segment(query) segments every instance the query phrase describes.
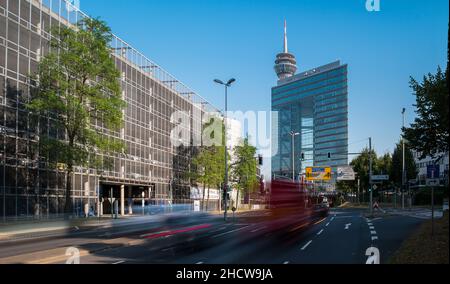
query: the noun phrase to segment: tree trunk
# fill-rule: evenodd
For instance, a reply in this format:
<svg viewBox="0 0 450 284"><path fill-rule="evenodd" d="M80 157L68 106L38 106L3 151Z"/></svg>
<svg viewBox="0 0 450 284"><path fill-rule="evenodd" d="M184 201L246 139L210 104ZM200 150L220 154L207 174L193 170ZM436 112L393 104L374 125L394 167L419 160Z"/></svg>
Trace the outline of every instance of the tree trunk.
<svg viewBox="0 0 450 284"><path fill-rule="evenodd" d="M203 189L202 204L202 211L204 211L205 207L205 199L206 187L204 182L203 185Z"/></svg>
<svg viewBox="0 0 450 284"><path fill-rule="evenodd" d="M236 201L236 207L235 207L238 212L239 206L239 194L240 190L238 188L237 192Z"/></svg>
<svg viewBox="0 0 450 284"><path fill-rule="evenodd" d="M210 189L208 186L208 191L207 189L208 195L206 205L206 212L208 212L208 208L209 209L208 207L210 198L209 199L210 195Z"/></svg>
<svg viewBox="0 0 450 284"><path fill-rule="evenodd" d="M65 207L64 212L67 218L68 217L73 213L72 206L73 208L73 206L71 198L72 182L73 167L71 165L69 166L68 166L66 178L66 190Z"/></svg>

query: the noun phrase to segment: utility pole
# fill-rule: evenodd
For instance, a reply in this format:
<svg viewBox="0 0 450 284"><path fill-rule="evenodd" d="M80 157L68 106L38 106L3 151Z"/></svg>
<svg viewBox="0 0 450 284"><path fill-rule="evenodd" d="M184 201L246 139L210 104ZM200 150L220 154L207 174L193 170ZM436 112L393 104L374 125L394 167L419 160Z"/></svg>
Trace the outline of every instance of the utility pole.
<svg viewBox="0 0 450 284"><path fill-rule="evenodd" d="M292 138L292 179L295 183L295 136L301 135L300 134L300 133L292 131L288 134L290 134Z"/></svg>
<svg viewBox="0 0 450 284"><path fill-rule="evenodd" d="M358 176L358 189L357 187L358 193L358 205L360 205L360 179Z"/></svg>
<svg viewBox="0 0 450 284"><path fill-rule="evenodd" d="M370 211L372 218L373 216L373 193L372 174L373 166L372 147L372 139L370 136L369 141L369 174L370 198Z"/></svg>

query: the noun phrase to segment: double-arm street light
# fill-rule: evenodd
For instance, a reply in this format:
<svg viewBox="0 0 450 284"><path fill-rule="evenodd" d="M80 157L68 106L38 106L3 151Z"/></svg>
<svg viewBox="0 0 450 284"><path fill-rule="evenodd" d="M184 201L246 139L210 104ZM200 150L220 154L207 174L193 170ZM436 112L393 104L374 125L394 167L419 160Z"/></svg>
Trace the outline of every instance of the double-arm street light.
<svg viewBox="0 0 450 284"><path fill-rule="evenodd" d="M295 181L295 137L299 135L300 135L300 133L292 131L288 134L292 136L292 180Z"/></svg>
<svg viewBox="0 0 450 284"><path fill-rule="evenodd" d="M237 80L233 78L226 83L220 80L216 79L213 81L216 83L224 86L225 88L225 112L224 116L225 132L225 146L225 166L224 191L224 204L225 208L224 212L224 216L225 222L227 219L227 210L228 204L227 200L228 188L228 163L227 142L227 123L228 101L228 88Z"/></svg>

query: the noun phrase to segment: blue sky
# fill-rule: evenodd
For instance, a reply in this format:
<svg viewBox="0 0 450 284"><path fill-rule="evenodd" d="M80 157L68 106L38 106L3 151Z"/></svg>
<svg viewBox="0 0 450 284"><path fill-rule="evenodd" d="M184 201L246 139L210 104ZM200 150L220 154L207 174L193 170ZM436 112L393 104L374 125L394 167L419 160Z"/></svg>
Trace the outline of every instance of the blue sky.
<svg viewBox="0 0 450 284"><path fill-rule="evenodd" d="M358 151L368 143L360 140L372 136L375 149L381 154L394 149L394 144L400 139L401 109L406 106L408 122L414 120L414 98L409 87L409 75L420 79L427 72L435 72L439 64L444 69L446 65L447 34L449 5L448 0L418 1L410 0L381 0L381 11L369 13L365 7L366 0L201 0L81 0L81 9L90 15L105 20L117 35L131 44L180 80L221 109L224 103L222 89L213 84L213 78L227 79L233 77L239 80L230 92L229 110L270 110L271 87L277 83L273 67L276 54L282 51L284 18L288 23L289 50L297 56L299 71L316 67L338 59L349 65L350 152Z"/></svg>

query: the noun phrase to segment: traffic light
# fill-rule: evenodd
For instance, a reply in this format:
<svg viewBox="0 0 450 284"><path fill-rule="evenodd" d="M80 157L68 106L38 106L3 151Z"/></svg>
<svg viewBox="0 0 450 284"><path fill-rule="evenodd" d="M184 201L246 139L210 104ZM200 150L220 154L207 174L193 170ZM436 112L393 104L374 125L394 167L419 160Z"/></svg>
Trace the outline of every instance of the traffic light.
<svg viewBox="0 0 450 284"><path fill-rule="evenodd" d="M331 159L331 153L329 151L328 153L327 156L328 154L328 159Z"/></svg>
<svg viewBox="0 0 450 284"><path fill-rule="evenodd" d="M258 158L259 165L262 166L263 164L263 156L261 155L259 155Z"/></svg>
<svg viewBox="0 0 450 284"><path fill-rule="evenodd" d="M301 155L301 160L304 161L305 159L305 155L303 152Z"/></svg>

